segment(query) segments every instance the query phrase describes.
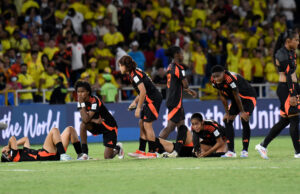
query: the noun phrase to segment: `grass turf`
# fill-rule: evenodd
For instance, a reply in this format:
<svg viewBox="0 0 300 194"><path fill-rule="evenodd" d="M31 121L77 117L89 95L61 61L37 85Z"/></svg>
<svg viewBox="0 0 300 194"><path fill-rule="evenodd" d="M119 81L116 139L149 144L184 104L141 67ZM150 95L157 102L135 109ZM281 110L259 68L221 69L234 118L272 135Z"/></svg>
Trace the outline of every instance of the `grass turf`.
<svg viewBox="0 0 300 194"><path fill-rule="evenodd" d="M126 157L123 161L116 158L112 160L102 160L104 148L102 144L89 144L90 156L100 160L60 162L61 161L48 162L38 162L0 163L0 193L299 193L300 186L298 177L300 177L300 160L293 158L293 149L291 141L289 137L279 137L273 141L269 147L269 154L270 160L264 160L260 158L254 147L263 138L252 138L249 151L249 158L244 159L238 158L229 159L223 158L204 158L200 159L192 158L160 159L145 160L133 159ZM137 149L138 143L134 142L124 142L124 146L126 154ZM71 144L67 152L75 159L76 155ZM236 139L236 150L241 150L241 139ZM32 146L35 148L41 148L37 146Z"/></svg>

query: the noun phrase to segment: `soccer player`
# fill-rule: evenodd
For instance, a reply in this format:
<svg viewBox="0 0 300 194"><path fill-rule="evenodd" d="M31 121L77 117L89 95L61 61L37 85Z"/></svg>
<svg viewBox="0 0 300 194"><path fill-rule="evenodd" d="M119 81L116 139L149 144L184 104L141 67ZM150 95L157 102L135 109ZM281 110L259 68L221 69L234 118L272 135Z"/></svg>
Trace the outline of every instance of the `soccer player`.
<svg viewBox="0 0 300 194"><path fill-rule="evenodd" d="M77 94L78 98L78 102L77 107L80 112L81 117L82 121L80 127L80 133L82 148L82 155L77 159L81 160L85 160L89 159L88 154L87 135L87 131L95 135L103 134L103 142L105 147L104 156L105 159L110 159L114 158L117 154L120 159L124 159L124 153L121 142L117 143L117 138L118 128L117 124L115 120L111 114L104 105L102 101L96 96L91 95L92 91L91 86L88 82L82 81L77 81L75 85L75 90Z"/></svg>
<svg viewBox="0 0 300 194"><path fill-rule="evenodd" d="M274 58L275 64L278 69L279 73L279 81L277 89L277 94L280 101L280 119L271 129L265 139L259 144L254 148L258 151L262 158L268 159L267 152L267 147L272 140L287 126L290 124L290 134L293 144L295 151L294 158L300 158L299 131L299 100L300 90L296 73L297 64L296 63L296 50L299 44L299 33L293 30L288 30L287 32L281 33L276 43L274 53Z"/></svg>
<svg viewBox="0 0 300 194"><path fill-rule="evenodd" d="M183 58L183 53L180 47L172 46L166 51L166 55L173 59L167 70L167 86L166 105L168 109L168 122L167 127L162 130L159 135L160 138L166 139L172 131L174 131L175 127L179 127L182 125L184 125L185 115L182 102L183 92L184 91L191 95L191 96L196 97L197 93L189 88L188 82L185 76L185 70L182 64Z"/></svg>
<svg viewBox="0 0 300 194"><path fill-rule="evenodd" d="M64 161L71 160L71 157L66 154L65 153L68 147L70 140L73 145L78 156L81 152L81 147L79 139L77 134L74 128L69 126L64 130L61 135L58 128L52 128L46 138L43 145L42 149L36 150L30 148L30 142L28 138L24 137L18 140L13 136L10 138L7 146L3 147L2 152L1 162L10 162L33 161L43 161L60 160ZM24 147L21 149L17 149L21 145Z"/></svg>
<svg viewBox="0 0 300 194"><path fill-rule="evenodd" d="M192 128L192 133L188 131L187 127L183 125L181 126L177 136L176 143L173 143L160 138L159 141L160 144L159 149L161 153L164 149L167 153L163 153L163 157L178 157L176 156L183 157L219 157L223 155L227 150L227 145L225 141L224 128L214 121L208 120L203 120L201 113L194 113L191 118Z"/></svg>
<svg viewBox="0 0 300 194"><path fill-rule="evenodd" d="M248 157L248 149L250 138L250 131L249 118L253 111L256 105L256 93L253 87L243 77L238 74L230 72L225 70L223 66L215 65L212 70L211 82L214 88L218 89L220 97L225 109L225 114L223 120L225 124L226 129L225 131L227 139L228 147L228 151L221 157L237 157L234 148L234 133L233 122L237 115L240 113L241 120L243 128L242 140L243 144L243 149L241 153L240 157ZM228 106L227 100L231 100L231 105Z"/></svg>
<svg viewBox="0 0 300 194"><path fill-rule="evenodd" d="M131 104L128 109L131 110L135 109L135 117L140 118L139 122L140 130L140 142L139 149L133 153L129 153L129 156L135 157L150 158L155 158L158 156L155 152L157 146L155 140L155 135L152 124L158 117L160 107L162 100L162 96L161 94L154 85L152 81L142 70L138 69L135 61L129 56L123 56L119 61L120 70L122 74L128 74L131 82L138 95ZM149 152L145 155L146 144L148 140Z"/></svg>

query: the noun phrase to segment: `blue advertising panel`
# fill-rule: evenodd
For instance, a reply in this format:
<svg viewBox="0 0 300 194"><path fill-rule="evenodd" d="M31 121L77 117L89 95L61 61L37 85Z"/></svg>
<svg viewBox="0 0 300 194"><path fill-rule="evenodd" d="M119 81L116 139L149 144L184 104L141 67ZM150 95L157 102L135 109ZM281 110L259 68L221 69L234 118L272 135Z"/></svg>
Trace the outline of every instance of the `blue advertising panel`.
<svg viewBox="0 0 300 194"><path fill-rule="evenodd" d="M80 119L80 113L77 111L76 104L57 105L33 104L31 105L27 105L15 107L0 107L0 122L5 122L8 126L7 130L0 131L0 145L7 144L9 137L13 135L18 139L25 136L29 137L32 144L42 144L45 138L52 127L58 127L61 131L68 126L74 126L79 135ZM251 117L250 124L252 132L252 136L265 136L270 128L279 120L279 101L276 99L261 99L257 101L257 105ZM105 104L118 123L119 128L118 141L137 141L139 138L139 134L138 119L134 117L134 111L130 112L126 111L130 103L119 103L115 104ZM224 110L222 103L219 101L209 101L190 100L184 101L185 117L185 123L190 129L190 117L195 112L199 112L203 114L205 118L215 120L224 125L222 121ZM153 123L153 127L157 136L167 124L167 110L164 101L161 107L158 120ZM239 117L235 120L234 125L236 136L241 136L242 130L240 119ZM89 142L102 142L102 137L89 134L88 139ZM169 136L170 139L176 139L176 131ZM281 134L288 134L288 130L284 130Z"/></svg>

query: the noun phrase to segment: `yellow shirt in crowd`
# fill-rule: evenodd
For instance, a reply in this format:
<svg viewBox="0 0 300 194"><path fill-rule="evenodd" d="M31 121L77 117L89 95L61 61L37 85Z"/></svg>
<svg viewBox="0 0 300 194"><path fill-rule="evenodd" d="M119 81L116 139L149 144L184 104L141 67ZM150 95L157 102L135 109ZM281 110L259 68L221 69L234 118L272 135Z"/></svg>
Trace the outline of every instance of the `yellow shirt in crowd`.
<svg viewBox="0 0 300 194"><path fill-rule="evenodd" d="M56 83L56 78L57 80L58 76L57 74L50 75L46 72L43 72L40 77L40 79L44 79L45 81L46 82L41 85L41 89L47 89L51 87L54 87ZM49 101L52 93L52 91L46 91L45 96L47 101Z"/></svg>
<svg viewBox="0 0 300 194"><path fill-rule="evenodd" d="M242 58L240 59L239 68L241 72L241 74L246 80L251 81L252 79L252 67L253 69L252 64L250 58Z"/></svg>
<svg viewBox="0 0 300 194"><path fill-rule="evenodd" d="M21 88L24 89L30 90L32 89L31 85L35 82L34 81L31 75L27 74L25 75L21 73L19 74L18 75L18 81L22 86L24 85L28 86L26 87ZM32 100L33 98L33 96L31 92L27 92L25 93L20 93L20 97L18 97L22 100Z"/></svg>
<svg viewBox="0 0 300 194"><path fill-rule="evenodd" d="M119 43L124 41L124 39L123 35L119 32L115 32L114 34L108 33L107 33L103 36L103 40L106 45L109 46L115 45Z"/></svg>
<svg viewBox="0 0 300 194"><path fill-rule="evenodd" d="M207 61L205 55L203 53L193 52L192 55L192 61L194 64L194 69L196 74L200 75L204 75L205 73L205 66L207 63Z"/></svg>

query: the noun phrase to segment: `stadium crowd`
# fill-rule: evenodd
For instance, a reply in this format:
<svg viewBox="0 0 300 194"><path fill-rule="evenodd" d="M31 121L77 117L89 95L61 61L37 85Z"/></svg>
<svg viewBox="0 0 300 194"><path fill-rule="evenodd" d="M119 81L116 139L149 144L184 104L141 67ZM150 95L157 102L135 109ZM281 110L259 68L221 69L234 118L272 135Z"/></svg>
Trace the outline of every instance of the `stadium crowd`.
<svg viewBox="0 0 300 194"><path fill-rule="evenodd" d="M78 79L89 81L93 88L97 90L106 102L116 102L118 94L118 88L129 85L130 81L128 76L121 75L119 70L118 61L121 57L127 54L135 60L139 68L148 73L155 84L165 85L167 81L166 72L169 60L164 51L172 45L176 45L182 48L184 53L184 62L189 82L193 85L200 85L208 90L213 89L206 84L209 80L211 68L216 65L221 65L227 67L229 71L240 73L247 80L252 83L278 82L278 74L273 62L273 48L279 34L289 28L295 28L299 31L299 7L294 0L176 0L154 0L150 1L142 0L46 0L8 0L0 2L0 93L0 105L5 103L3 91L22 89L38 89L38 92L19 93L19 98L21 103L41 102L42 96L41 89L50 89L46 94L46 100L52 103L61 103L72 101L74 97L68 94L66 89L73 86ZM134 98L132 92L123 92L122 99ZM297 61L298 65L300 61L299 48ZM296 72L300 77L300 68Z"/></svg>

